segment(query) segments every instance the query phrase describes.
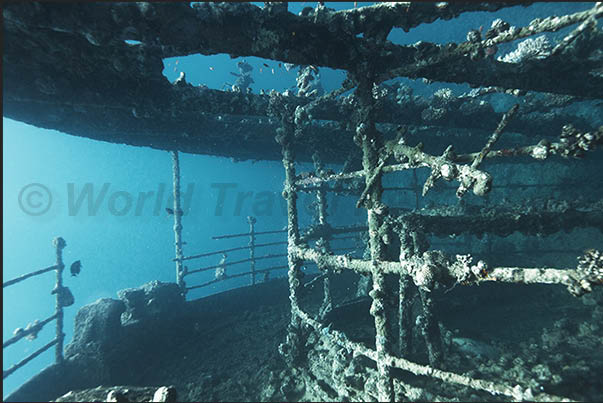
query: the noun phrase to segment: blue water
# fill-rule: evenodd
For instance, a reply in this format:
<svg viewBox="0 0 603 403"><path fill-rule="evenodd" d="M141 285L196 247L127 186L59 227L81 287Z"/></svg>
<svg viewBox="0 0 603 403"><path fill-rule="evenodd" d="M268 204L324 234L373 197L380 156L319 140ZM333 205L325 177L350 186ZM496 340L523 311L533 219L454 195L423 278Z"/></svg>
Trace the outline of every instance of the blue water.
<svg viewBox="0 0 603 403"><path fill-rule="evenodd" d="M116 298L117 290L139 286L151 280L175 281L173 219L163 209L171 204L171 157L164 151L95 141L34 127L3 117L3 281L54 264L53 237L62 236L67 242L63 257L67 267L75 260L82 260L81 276L71 278L67 269L63 280L75 297L75 304L65 310L66 344L72 338L76 309L100 298ZM281 162L234 162L227 158L181 154L182 192L190 196L183 221L184 254L199 253L247 244L247 239L212 241L210 236L247 231L246 215L254 215L258 217L257 231L283 228L286 224L284 204L280 194L284 177ZM235 63L244 59L254 67L252 92L274 89L282 91L295 85L297 68L286 71L278 62L252 57L231 58L227 55L193 56L164 59L165 77L173 82L183 70L189 83L220 89L236 80L229 72L239 72ZM54 297L49 294L54 286L54 271L5 289L3 295L3 340L10 338L15 328L24 327L33 320L46 318L54 313ZM467 30L489 25L494 17L492 13L470 13L457 20L427 24L408 33L394 29L389 38L394 44L413 43L419 40L443 43L464 40ZM514 24L524 25L534 18L548 15L552 11L561 14L589 8L591 3L551 3L506 9L494 14ZM34 341L23 340L4 350L3 369L8 368L52 339L56 330L52 321ZM19 193L29 184L39 184L49 191L52 198L48 211L40 215L27 214L19 203ZM40 370L53 362L55 349L50 349L3 382L5 396ZM249 283L249 278L240 278L188 294L190 299ZM344 72L321 68L322 85L326 91L334 90L344 78ZM462 90L467 87L437 84L429 87L418 80L408 83L420 92L430 93L440 85ZM88 189L93 200L99 200L98 208L89 209L87 199L78 207L77 198ZM27 200L33 208L48 201L46 195L35 193ZM315 2L291 3L288 10L296 13L306 6L315 7ZM363 220L360 214L353 219L334 214L331 223ZM214 276L211 271L190 279L191 284L209 280ZM326 3L337 10L353 7L353 3ZM221 188L228 188L222 209L217 205ZM199 266L219 263L219 255L199 262ZM259 254L284 252L284 247L263 249ZM305 194L301 201L302 208L312 201ZM256 242L267 242L280 239L265 237ZM244 258L244 253L228 258ZM359 2L358 6L372 4Z"/></svg>

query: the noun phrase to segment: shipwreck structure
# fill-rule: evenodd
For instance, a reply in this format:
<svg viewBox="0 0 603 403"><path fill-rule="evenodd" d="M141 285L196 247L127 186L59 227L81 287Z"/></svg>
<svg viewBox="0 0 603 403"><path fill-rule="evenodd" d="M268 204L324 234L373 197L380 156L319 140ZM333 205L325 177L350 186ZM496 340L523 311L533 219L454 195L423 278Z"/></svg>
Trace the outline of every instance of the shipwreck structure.
<svg viewBox="0 0 603 403"><path fill-rule="evenodd" d="M492 16L492 25L483 31L468 27L467 40L461 43L396 45L386 39L393 28L409 29L475 11L495 12L513 3L387 3L336 12L321 4L295 15L289 12L286 3L268 3L262 8L242 3L8 3L4 8L3 96L5 117L79 136L171 151L174 162L174 203L177 285L185 292L179 197L178 152L227 156L237 159L282 160L286 176L282 194L287 202L287 246L290 322L279 352L313 399L378 401L444 399L473 390L493 398L520 400L567 400L565 395L519 382L481 378L455 371L447 356L447 334L437 318L435 292L484 283L561 284L575 297L582 297L603 283L603 208L599 158L595 150L603 141L603 127L600 122L603 93L603 34L597 24L603 13L603 4L594 2L586 11L535 20L518 28ZM198 53L261 57L298 65L342 69L348 73L340 89L323 95L311 92L255 94L242 90L221 91L190 85L184 76L170 84L162 74L164 58ZM492 250L475 252L483 236L503 238L512 234L542 238L583 228L594 231L593 243L556 252L573 254L574 266L500 264ZM340 273L350 271L358 274L358 296L369 295L374 332L372 340L361 342L332 327L329 320L341 306L332 300L331 291ZM531 174L546 166L557 168L567 159L578 159L585 164L572 164L567 175L589 178L580 183L533 184L532 200L513 200L514 185L503 178L516 166ZM357 196L356 207L367 211L366 225L345 227L329 226L326 206L328 193ZM429 172L423 177L414 176L412 208L390 205L384 196L386 176L415 171ZM300 270L304 262L314 262L321 272L324 297L319 307L305 310L299 300L305 286ZM474 89L457 97L448 89L440 89L428 99L415 95L395 77L422 78L430 82L467 83ZM365 233L365 258L332 253L329 242L333 234ZM316 225L300 229L296 202L299 192L317 193ZM466 238L466 250L455 252L431 247L435 238ZM515 98L501 113L494 110L489 97L504 94ZM314 161L315 171L298 173L295 164ZM601 320L603 308L597 296L591 321ZM497 47L517 42L516 50L500 56ZM567 30L560 40L552 41L542 34ZM427 205L419 200L438 192L447 193ZM462 389L435 388L425 378ZM324 164L342 164L341 172L329 172ZM423 354L416 353L419 338Z"/></svg>

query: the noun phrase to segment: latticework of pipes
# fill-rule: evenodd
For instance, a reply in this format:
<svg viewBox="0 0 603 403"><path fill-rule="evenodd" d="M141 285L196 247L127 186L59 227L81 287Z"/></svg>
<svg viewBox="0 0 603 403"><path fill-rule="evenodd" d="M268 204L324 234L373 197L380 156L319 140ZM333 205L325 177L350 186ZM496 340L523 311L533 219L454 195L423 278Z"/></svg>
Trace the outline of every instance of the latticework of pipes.
<svg viewBox="0 0 603 403"><path fill-rule="evenodd" d="M308 341L325 348L333 371L322 397L327 398L390 401L421 397L421 392L393 371L400 370L516 400L567 401L571 399L521 385L478 379L445 370L441 336L431 294L436 288L475 284L485 281L521 283L564 284L574 296L581 296L603 283L602 253L598 250L587 250L575 268L494 267L482 260L474 261L470 254L449 256L438 250L429 250L427 234L442 233L447 234L528 231L538 227L540 233L558 231L564 227L558 220L570 220L569 227L584 226L603 227L601 204L566 207L563 212L529 211L510 207L483 209L481 217L470 214L445 214L445 210L403 212L390 208L382 200L384 173L426 167L431 171L423 186L423 197L439 180L458 181L456 196L460 199L470 190L477 196L486 196L491 190L493 177L479 166L488 157L527 155L542 161L552 154L580 156L591 146L573 148L579 155L568 150L578 137L593 145L603 139L603 127L588 133L579 133L570 125L564 126L559 141L554 143L544 140L535 145L497 151L492 148L520 107L517 103L504 114L481 149L471 154L457 155L450 144L442 155L432 155L423 151L422 145L410 146L407 141L408 127L399 125L393 140L384 140L384 133L375 124L380 110L378 81L381 75L372 63L351 68L343 87L304 106L293 108L277 93L270 93L270 108L275 119L281 123L275 139L282 147L285 182L283 194L287 201L288 225L288 249L291 320L287 341L280 346L281 353L293 368L309 362ZM320 160L315 153L316 172L296 174L294 144L302 136L312 110L355 87L353 98L356 109L352 117L355 127L354 141L362 152L362 170L328 175L320 168ZM328 249L329 226L325 216L325 183L363 177L364 187L355 207L367 209L368 259L356 259L346 255L333 255ZM350 270L372 278L370 315L374 318L375 336L374 349L353 341L321 320L331 308L329 273ZM324 273L324 302L314 318L300 307L299 296L302 285L301 265L307 261L314 262ZM309 185L316 185L319 216L316 226L309 232L319 232L320 247L311 248L308 237L301 234L298 222L297 192ZM395 338L388 323L392 316L387 310L388 289L385 278L387 274L397 276L399 283L398 334ZM365 383L356 386L344 375L356 356L364 356L375 362L377 371L367 372ZM425 340L429 366L406 360L414 325L418 326ZM474 54L513 35L490 31L488 40L477 39L449 50L453 53L462 48L462 55ZM412 319L410 287L417 286L423 310L422 319L415 324ZM587 26L584 22L555 47L554 54L567 46ZM602 13L601 4L596 4L585 21ZM376 42L387 36L386 32L373 32L370 38ZM403 67L391 71L392 75L408 69ZM587 214L580 219L569 212ZM533 32L537 23L526 29ZM514 224L502 223L510 219Z"/></svg>
<svg viewBox="0 0 603 403"><path fill-rule="evenodd" d="M583 227L603 229L603 205L600 200L557 201L551 198L544 203L485 203L474 209L463 204L468 197L487 199L501 178L487 172L483 165L496 161L548 164L553 160L588 157L603 141L603 126L595 126L575 105L600 113L603 95L602 34L597 22L603 15L603 3L593 3L587 10L535 20L519 28L495 18L487 31L471 29L462 43L395 45L386 39L393 28L409 29L476 11L496 12L514 3L387 3L336 12L321 3L296 15L288 12L287 3L266 3L263 9L250 4L98 3L57 7L42 3L9 4L3 11L5 23L5 116L81 136L169 150L227 156L237 159L276 159L281 155L285 173L283 196L287 202L288 275L292 318L285 341L279 348L286 361L304 381L317 384L316 398L389 401L425 398L425 386L413 385L406 374L426 377L505 399L568 401L567 397L521 384L482 379L448 370L433 295L434 291L491 282L526 284L561 284L579 298L603 283L602 248L581 252L576 267L505 266L473 257L470 251L452 255L430 247L428 236L536 234L542 236ZM300 65L307 76L322 67L346 70L342 87L320 97L298 81L298 95L273 91L257 95L239 90L221 91L190 85L184 76L170 84L161 74L163 58L197 53L260 57ZM369 279L370 312L375 326L374 348L353 340L324 321L333 307L330 290L336 274L348 270ZM367 252L364 259L331 253L328 237L347 230L330 226L326 212L327 192L358 195L356 207L366 211ZM430 171L417 195L416 209L406 210L387 205L383 198L385 175L421 169ZM314 262L322 272L324 298L316 316L300 307L303 262ZM414 95L408 86L390 80L402 77L432 82L467 83L475 89L456 97L447 89L440 89L427 99ZM304 233L300 230L296 200L300 191L317 192L317 224ZM419 209L419 198L442 190L442 182L453 183L459 205ZM315 352L332 371L326 387L314 379L308 364ZM415 331L424 339L428 364L408 359ZM497 112L486 100L501 93L515 100L503 113ZM57 60L66 60L75 47L84 57L65 71L56 70ZM398 308L392 313L387 279L395 277ZM296 162L314 160L315 172L296 173ZM497 47L521 40L515 51L496 58ZM521 136L521 145L499 147L507 133ZM541 35L566 29L567 33L553 44ZM53 52L39 51L38 42L21 38L43 38ZM417 293L422 313L416 319L410 306ZM339 174L322 168L326 163L345 163ZM364 383L350 383L349 371L363 374ZM32 64L12 63L28 51ZM176 258L182 261L181 240L176 237ZM454 150L478 144L477 149L462 154ZM392 334L392 321L398 319L398 335ZM429 151L447 143L441 154ZM182 284L182 267L177 267L178 283ZM103 66L103 80L98 80L98 66ZM124 40L137 40L137 45L124 44ZM437 400L451 396L430 395ZM578 189L591 189L588 182Z"/></svg>

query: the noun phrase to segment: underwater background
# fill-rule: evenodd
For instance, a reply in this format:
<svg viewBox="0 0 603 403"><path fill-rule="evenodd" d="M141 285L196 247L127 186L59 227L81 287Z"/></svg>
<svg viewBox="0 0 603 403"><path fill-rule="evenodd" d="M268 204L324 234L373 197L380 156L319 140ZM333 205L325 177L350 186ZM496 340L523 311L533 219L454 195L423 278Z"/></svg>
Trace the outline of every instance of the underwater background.
<svg viewBox="0 0 603 403"><path fill-rule="evenodd" d="M170 155L166 151L101 142L38 128L3 117L3 281L54 264L54 251L51 240L58 235L68 242L63 254L66 267L78 259L82 262L82 274L73 278L66 269L63 282L73 293L76 304L65 309L65 345L71 340L75 314L80 307L105 297L115 298L117 290L138 286L153 280L175 282L173 219L164 209L172 206L172 176ZM281 196L284 173L281 161L236 161L226 158L180 153L181 185L184 200L183 234L185 255L245 245L248 238L216 241L210 239L215 235L248 232L247 215L257 217L256 231L282 229L286 224L285 202ZM244 60L254 66L252 92L294 89L298 67L287 70L276 61L250 57L232 59L227 55L193 56L164 59L164 74L171 83L184 71L189 83L222 90L234 82L238 62ZM466 13L451 21L440 21L420 26L407 33L395 28L388 39L397 44L413 43L422 40L439 43L464 41L467 30L489 25L495 15L514 25L527 25L533 18L570 13L591 8L593 3L537 3L528 7L518 6L492 13L480 12ZM43 319L54 314L54 297L49 294L54 285L54 271L3 290L3 340L10 338L14 330L36 319ZM52 323L43 329L34 341L22 341L4 350L3 368L8 368L53 338L55 329ZM27 214L19 203L20 192L29 184L41 184L52 195L48 210L42 215ZM7 395L54 360L54 350L50 349L3 381L3 395ZM354 198L339 196L338 206L330 197L330 224L345 225L365 222L366 211L353 209ZM442 83L426 84L420 80L397 79L414 89L415 94L428 96L441 87L451 88L455 95L468 91L470 86ZM250 283L246 276L189 292L187 299L194 299ZM320 67L321 84L326 92L338 88L344 77L344 72ZM313 194L303 194L300 206L302 225L310 223ZM289 11L295 13L315 2L289 3ZM327 3L327 7L339 10L355 7L353 3ZM213 256L190 266L217 264L220 258ZM494 110L503 111L508 105L508 100L503 95ZM264 248L263 253L286 253L284 247ZM123 191L130 195L134 203L128 207ZM203 275L211 279L213 271L196 277L195 281L202 282ZM300 164L299 170L312 170L310 164ZM564 36L567 32L546 34L556 38ZM138 205L141 193L151 194ZM266 240L284 240L284 235L274 237ZM247 270L239 265L232 272ZM357 2L358 7L374 3ZM50 200L40 196L40 204Z"/></svg>

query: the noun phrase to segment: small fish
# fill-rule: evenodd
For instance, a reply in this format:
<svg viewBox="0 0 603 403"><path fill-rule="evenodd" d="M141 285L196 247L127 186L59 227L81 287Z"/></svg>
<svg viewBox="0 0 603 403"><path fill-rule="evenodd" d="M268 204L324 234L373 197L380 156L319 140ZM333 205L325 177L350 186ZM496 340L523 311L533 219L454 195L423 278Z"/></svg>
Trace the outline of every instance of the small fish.
<svg viewBox="0 0 603 403"><path fill-rule="evenodd" d="M174 214L174 210L171 208L167 207L165 208L166 212L170 215L173 215ZM179 215L183 215L183 211L180 209L179 208L178 213Z"/></svg>
<svg viewBox="0 0 603 403"><path fill-rule="evenodd" d="M208 68L212 71L214 71L214 67L209 66L211 67Z"/></svg>
<svg viewBox="0 0 603 403"><path fill-rule="evenodd" d="M80 260L76 260L70 267L70 271L72 276L76 276L80 273L81 269L81 262Z"/></svg>
<svg viewBox="0 0 603 403"><path fill-rule="evenodd" d="M264 66L268 68L270 67L268 64L264 63L263 64Z"/></svg>
<svg viewBox="0 0 603 403"><path fill-rule="evenodd" d="M271 69L271 70L271 71L274 76L275 72L274 68Z"/></svg>
<svg viewBox="0 0 603 403"><path fill-rule="evenodd" d="M260 74L261 72L262 74L262 70L263 71L261 67L259 69Z"/></svg>
<svg viewBox="0 0 603 403"><path fill-rule="evenodd" d="M318 70L315 66L311 65L309 65L309 68L315 72L317 74L318 74Z"/></svg>
<svg viewBox="0 0 603 403"><path fill-rule="evenodd" d="M282 63L279 62L278 65L279 68L282 68Z"/></svg>

